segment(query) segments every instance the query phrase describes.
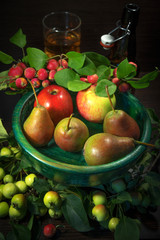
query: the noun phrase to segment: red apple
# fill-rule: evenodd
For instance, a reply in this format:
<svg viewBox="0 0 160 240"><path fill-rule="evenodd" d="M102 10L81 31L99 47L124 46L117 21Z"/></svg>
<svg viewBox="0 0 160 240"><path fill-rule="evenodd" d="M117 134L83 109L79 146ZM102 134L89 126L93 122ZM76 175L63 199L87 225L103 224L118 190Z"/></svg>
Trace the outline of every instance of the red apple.
<svg viewBox="0 0 160 240"><path fill-rule="evenodd" d="M96 86L95 85L91 85L88 89L80 91L78 93L76 97L76 101L78 110L79 112L86 120L97 123L102 123L107 112L108 112L112 110L108 97L101 97L97 95L96 96L95 90ZM116 101L115 95L113 95L110 97L114 107L115 107Z"/></svg>
<svg viewBox="0 0 160 240"><path fill-rule="evenodd" d="M48 111L51 117L51 118L55 125L62 119L66 117L69 117L73 112L73 104L71 96L68 91L64 88L60 86L56 85L49 85L40 91L37 97L38 97L39 104L45 107ZM36 105L36 100L34 103L34 108Z"/></svg>

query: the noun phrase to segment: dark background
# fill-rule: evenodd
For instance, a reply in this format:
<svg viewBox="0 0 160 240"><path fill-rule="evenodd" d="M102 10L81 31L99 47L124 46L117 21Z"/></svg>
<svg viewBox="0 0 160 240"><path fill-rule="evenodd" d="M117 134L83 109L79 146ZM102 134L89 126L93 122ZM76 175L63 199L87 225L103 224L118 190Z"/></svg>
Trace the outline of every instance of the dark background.
<svg viewBox="0 0 160 240"><path fill-rule="evenodd" d="M120 19L124 5L131 2L136 3L140 6L140 11L139 22L137 28L137 60L141 75L150 71L154 70L155 67L160 67L160 62L159 58L160 52L160 0L135 0L131 1L119 0L64 0L30 0L26 1L22 0L10 0L2 2L0 9L0 50L12 56L17 60L22 57L21 50L9 42L9 38L15 34L19 28L22 28L23 33L27 35L27 46L39 48L43 50L42 17L52 11L68 11L73 12L79 15L82 21L82 30L81 51L95 51L105 55L105 51L100 44L100 36L114 29L117 20ZM160 118L160 109L159 105L160 99L160 77L152 82L149 88L141 90L137 90L135 94L145 107L154 108ZM13 110L20 96L8 96L1 91L0 94L0 115L6 128L11 131L11 119ZM142 239L160 239L160 231L156 229L160 227L160 223L154 222L151 221L150 215L147 220L149 225L144 227L142 230ZM59 239L112 239L112 235L103 235L99 233L92 235L83 234L79 235L75 230L68 228L68 233ZM0 72L9 68L9 66L0 63ZM4 231L7 232L8 228L6 220L4 227ZM156 216L156 221L159 221L159 217Z"/></svg>

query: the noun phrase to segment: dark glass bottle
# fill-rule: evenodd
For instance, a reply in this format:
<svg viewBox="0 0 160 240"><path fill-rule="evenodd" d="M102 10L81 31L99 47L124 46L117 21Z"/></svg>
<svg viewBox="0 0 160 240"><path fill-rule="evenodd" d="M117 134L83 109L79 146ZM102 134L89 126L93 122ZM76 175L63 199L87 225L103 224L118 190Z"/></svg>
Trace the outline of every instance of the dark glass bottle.
<svg viewBox="0 0 160 240"><path fill-rule="evenodd" d="M110 33L113 37L113 42L110 42L110 49L107 45L108 50L109 49L107 58L108 57L110 59L111 63L116 65L120 63L121 61L127 57L129 61L131 61L135 62L136 60L136 29L138 22L139 13L140 9L139 6L133 3L130 3L126 4L123 10L121 19L117 22L117 28L108 34L110 35ZM107 37L108 39L108 35L106 35ZM105 46L104 43L103 46Z"/></svg>

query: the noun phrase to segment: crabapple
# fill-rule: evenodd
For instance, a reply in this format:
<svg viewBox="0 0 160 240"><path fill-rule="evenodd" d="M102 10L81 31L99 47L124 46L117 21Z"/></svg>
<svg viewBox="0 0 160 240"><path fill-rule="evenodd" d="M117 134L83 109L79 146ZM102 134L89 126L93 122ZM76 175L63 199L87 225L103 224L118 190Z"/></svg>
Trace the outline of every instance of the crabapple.
<svg viewBox="0 0 160 240"><path fill-rule="evenodd" d="M41 217L45 215L46 214L48 210L45 206L41 206L40 208L39 206L39 214Z"/></svg>
<svg viewBox="0 0 160 240"><path fill-rule="evenodd" d="M120 82L120 81L121 80L116 77L115 76L112 80L113 83L118 86Z"/></svg>
<svg viewBox="0 0 160 240"><path fill-rule="evenodd" d="M117 77L117 66L113 71L113 76L116 77Z"/></svg>
<svg viewBox="0 0 160 240"><path fill-rule="evenodd" d="M60 66L64 68L68 68L68 62L64 59L59 59L58 62Z"/></svg>
<svg viewBox="0 0 160 240"><path fill-rule="evenodd" d="M0 194L1 192L3 196L3 188L5 184L0 184Z"/></svg>
<svg viewBox="0 0 160 240"><path fill-rule="evenodd" d="M84 82L88 82L88 79L84 77L81 77L80 80Z"/></svg>
<svg viewBox="0 0 160 240"><path fill-rule="evenodd" d="M3 180L4 184L11 183L15 182L14 181L14 179L12 175L8 174L4 176Z"/></svg>
<svg viewBox="0 0 160 240"><path fill-rule="evenodd" d="M3 201L4 202L0 202L0 218L2 218L8 216L9 212L9 206L7 202Z"/></svg>
<svg viewBox="0 0 160 240"><path fill-rule="evenodd" d="M0 193L0 203L2 201L3 197L3 195L1 191Z"/></svg>
<svg viewBox="0 0 160 240"><path fill-rule="evenodd" d="M26 208L18 209L15 208L11 205L10 204L9 211L9 217L14 220L20 220L24 218L26 214Z"/></svg>
<svg viewBox="0 0 160 240"><path fill-rule="evenodd" d="M48 73L46 69L42 68L38 70L37 75L38 79L41 80L46 80L48 77Z"/></svg>
<svg viewBox="0 0 160 240"><path fill-rule="evenodd" d="M25 208L26 206L26 202L27 204L25 196L23 195L25 194L20 193L19 194L15 194L12 198L11 200L11 204L14 208L19 209Z"/></svg>
<svg viewBox="0 0 160 240"><path fill-rule="evenodd" d="M25 69L24 72L24 76L29 79L30 79L34 78L36 74L36 70L32 67L29 67Z"/></svg>
<svg viewBox="0 0 160 240"><path fill-rule="evenodd" d="M119 91L122 92L126 92L130 89L130 85L127 83L124 82L120 84L119 87Z"/></svg>
<svg viewBox="0 0 160 240"><path fill-rule="evenodd" d="M57 71L60 71L64 69L63 67L59 66L57 69Z"/></svg>
<svg viewBox="0 0 160 240"><path fill-rule="evenodd" d="M54 78L54 76L56 72L56 70L52 69L54 70L50 70L49 73L48 77L50 79L48 80L53 80Z"/></svg>
<svg viewBox="0 0 160 240"><path fill-rule="evenodd" d="M134 65L137 71L137 64L133 62L129 62L129 64Z"/></svg>
<svg viewBox="0 0 160 240"><path fill-rule="evenodd" d="M25 177L25 182L27 186L32 187L35 179L36 178L38 177L33 173L31 173Z"/></svg>
<svg viewBox="0 0 160 240"><path fill-rule="evenodd" d="M21 89L24 89L27 85L28 83L26 79L22 77L21 78L17 78L15 82L17 87Z"/></svg>
<svg viewBox="0 0 160 240"><path fill-rule="evenodd" d="M101 204L94 206L92 210L92 214L95 219L99 222L104 221L108 218L109 214L107 209L105 205Z"/></svg>
<svg viewBox="0 0 160 240"><path fill-rule="evenodd" d="M49 237L50 238L54 236L56 232L56 226L52 224L48 224L46 225L45 225L43 229L43 233L45 237Z"/></svg>
<svg viewBox="0 0 160 240"><path fill-rule="evenodd" d="M12 155L12 152L10 148L6 147L2 147L0 153L1 156L6 156L7 157Z"/></svg>
<svg viewBox="0 0 160 240"><path fill-rule="evenodd" d="M113 181L112 180L111 186L113 190L117 193L124 191L126 188L126 184L123 179L117 179Z"/></svg>
<svg viewBox="0 0 160 240"><path fill-rule="evenodd" d="M94 193L93 191L92 198L94 205L105 204L106 204L107 200L106 195L103 191L95 191Z"/></svg>
<svg viewBox="0 0 160 240"><path fill-rule="evenodd" d="M50 85L50 81L46 79L47 80L43 80L42 82L42 85L44 88Z"/></svg>
<svg viewBox="0 0 160 240"><path fill-rule="evenodd" d="M41 86L41 82L40 81L38 78L34 78L30 80L32 81L31 82L34 88L39 88Z"/></svg>
<svg viewBox="0 0 160 240"><path fill-rule="evenodd" d="M20 66L14 65L9 69L8 76L16 78L21 77L23 73L23 70Z"/></svg>
<svg viewBox="0 0 160 240"><path fill-rule="evenodd" d="M4 178L5 174L5 170L4 169L0 167L0 181Z"/></svg>
<svg viewBox="0 0 160 240"><path fill-rule="evenodd" d="M97 83L98 79L99 78L97 74L92 74L94 75L88 75L87 78L88 82L93 84Z"/></svg>
<svg viewBox="0 0 160 240"><path fill-rule="evenodd" d="M16 187L17 185L18 191L18 192L23 193L25 193L26 192L28 188L26 183L24 182L26 181L20 180L16 182L15 183Z"/></svg>
<svg viewBox="0 0 160 240"><path fill-rule="evenodd" d="M58 64L57 60L54 59L50 59L47 64L46 68L49 70L56 70L59 66L59 62Z"/></svg>
<svg viewBox="0 0 160 240"><path fill-rule="evenodd" d="M52 208L51 207L48 211L49 216L52 218L58 219L59 218L62 216L62 210L61 209L57 210L55 210Z"/></svg>
<svg viewBox="0 0 160 240"><path fill-rule="evenodd" d="M119 223L120 219L116 217L113 217L109 220L108 227L111 232L114 232L116 228Z"/></svg>
<svg viewBox="0 0 160 240"><path fill-rule="evenodd" d="M48 191L44 196L43 200L44 204L47 208L60 207L62 202L60 195L56 192L54 191Z"/></svg>
<svg viewBox="0 0 160 240"><path fill-rule="evenodd" d="M13 183L8 183L3 186L3 191L2 189L4 197L8 199L10 199L16 194L18 190L15 184Z"/></svg>
<svg viewBox="0 0 160 240"><path fill-rule="evenodd" d="M17 66L19 66L24 70L26 68L28 67L24 64L26 63L20 62L18 62Z"/></svg>

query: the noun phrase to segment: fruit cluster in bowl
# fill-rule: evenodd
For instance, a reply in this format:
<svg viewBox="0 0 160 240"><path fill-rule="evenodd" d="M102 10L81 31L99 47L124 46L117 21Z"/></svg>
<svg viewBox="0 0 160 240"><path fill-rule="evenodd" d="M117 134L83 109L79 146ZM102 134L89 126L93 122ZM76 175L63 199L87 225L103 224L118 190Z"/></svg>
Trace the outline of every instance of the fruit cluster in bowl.
<svg viewBox="0 0 160 240"><path fill-rule="evenodd" d="M94 74L85 76L86 78L69 81L66 75L71 76L73 69L68 66L55 73L55 82L46 87L40 88L35 92L34 86L29 79L29 82L33 88L33 91L29 92L22 97L15 108L13 115L13 131L18 142L22 148L27 160L35 167L35 169L48 178L52 178L56 181L85 186L92 186L101 184L112 179L126 171L134 165L146 147L139 144L149 142L151 134L151 124L147 112L141 103L128 91L124 93L117 89L117 85L111 81L103 79L99 80L100 76ZM76 85L79 91L74 91ZM66 88L66 81L70 87ZM87 78L92 80L86 81Z"/></svg>

